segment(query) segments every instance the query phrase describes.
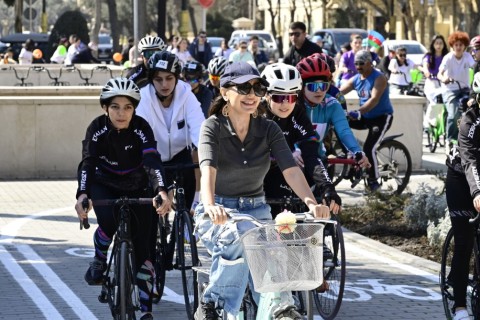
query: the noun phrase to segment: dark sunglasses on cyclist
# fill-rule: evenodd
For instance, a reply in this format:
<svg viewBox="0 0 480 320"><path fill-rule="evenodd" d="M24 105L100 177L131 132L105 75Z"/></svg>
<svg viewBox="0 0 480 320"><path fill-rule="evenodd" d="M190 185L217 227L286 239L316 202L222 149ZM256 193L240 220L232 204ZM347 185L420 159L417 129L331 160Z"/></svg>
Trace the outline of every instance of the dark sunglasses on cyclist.
<svg viewBox="0 0 480 320"><path fill-rule="evenodd" d="M191 82L196 80L198 83L198 77L195 76L185 75L185 80Z"/></svg>
<svg viewBox="0 0 480 320"><path fill-rule="evenodd" d="M296 94L272 94L271 97L272 101L276 103L284 103L282 102L289 103L295 103L297 100L298 95Z"/></svg>
<svg viewBox="0 0 480 320"><path fill-rule="evenodd" d="M406 54L398 54L399 57L401 57L405 58L406 56Z"/></svg>
<svg viewBox="0 0 480 320"><path fill-rule="evenodd" d="M319 90L323 91L327 91L330 85L330 83L328 82L309 82L305 84L306 89L311 92L316 92Z"/></svg>
<svg viewBox="0 0 480 320"><path fill-rule="evenodd" d="M256 83L252 85L251 83L248 82L240 84L235 84L229 87L236 87L236 90L239 94L244 95L248 95L251 91L253 87L253 89L255 96L260 97L264 97L267 91L267 87L259 82Z"/></svg>
<svg viewBox="0 0 480 320"><path fill-rule="evenodd" d="M299 37L301 34L301 32L290 32L289 35L290 37L294 36L295 37Z"/></svg>
<svg viewBox="0 0 480 320"><path fill-rule="evenodd" d="M354 65L357 66L361 66L365 65L365 62L355 62Z"/></svg>
<svg viewBox="0 0 480 320"><path fill-rule="evenodd" d="M147 50L142 52L143 58L144 56L147 60L148 59L152 56L158 51L155 50Z"/></svg>
<svg viewBox="0 0 480 320"><path fill-rule="evenodd" d="M186 79L190 84L194 84L199 82L199 80L197 79Z"/></svg>
<svg viewBox="0 0 480 320"><path fill-rule="evenodd" d="M218 81L220 80L220 76L216 76L216 75L209 74L209 79L213 81Z"/></svg>

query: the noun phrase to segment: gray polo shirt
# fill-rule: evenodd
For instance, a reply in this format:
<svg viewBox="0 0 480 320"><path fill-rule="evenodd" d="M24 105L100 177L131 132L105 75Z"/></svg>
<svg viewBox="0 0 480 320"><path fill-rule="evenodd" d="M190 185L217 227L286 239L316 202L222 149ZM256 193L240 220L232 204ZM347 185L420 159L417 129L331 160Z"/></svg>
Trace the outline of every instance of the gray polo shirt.
<svg viewBox="0 0 480 320"><path fill-rule="evenodd" d="M282 132L276 123L263 117L251 118L248 132L243 144L236 135L233 127L226 117L222 115L210 117L203 122L199 142L199 159L200 167L211 166L217 169L215 195L226 197L256 197L264 195L263 186L264 178L270 167L270 154L276 159L281 170L296 166L294 159Z"/></svg>

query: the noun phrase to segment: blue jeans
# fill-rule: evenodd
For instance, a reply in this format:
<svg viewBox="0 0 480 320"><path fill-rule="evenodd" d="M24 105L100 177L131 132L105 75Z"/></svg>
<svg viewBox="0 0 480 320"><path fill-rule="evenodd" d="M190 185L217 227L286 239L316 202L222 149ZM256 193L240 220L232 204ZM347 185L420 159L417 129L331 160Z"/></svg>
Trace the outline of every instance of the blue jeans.
<svg viewBox="0 0 480 320"><path fill-rule="evenodd" d="M222 225L215 225L209 220L203 220L204 208L203 203L200 203L195 210L196 230L206 248L212 255L212 263L210 273L210 280L208 285L204 292L203 302L215 302L216 308L222 309L232 315L237 315L249 280L249 269L244 254L243 246L240 240L241 235L255 226L251 222L229 223ZM236 209L239 213L251 215L260 220L271 220L270 206L265 201L265 197L251 198L224 198L215 196L215 202L224 206L225 208Z"/></svg>
<svg viewBox="0 0 480 320"><path fill-rule="evenodd" d="M463 88L461 91L460 89L451 91L449 90L444 90L442 94L443 100L446 106L447 112L446 128L446 132L447 140L449 141L458 139L458 129L457 122L461 115L460 100L464 95L468 94L468 88Z"/></svg>

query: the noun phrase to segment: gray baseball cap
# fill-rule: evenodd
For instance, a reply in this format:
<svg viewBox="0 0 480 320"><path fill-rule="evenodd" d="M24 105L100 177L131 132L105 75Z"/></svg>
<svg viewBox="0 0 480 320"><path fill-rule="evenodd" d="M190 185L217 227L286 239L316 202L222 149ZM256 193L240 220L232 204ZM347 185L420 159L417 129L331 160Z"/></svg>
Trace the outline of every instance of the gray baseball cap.
<svg viewBox="0 0 480 320"><path fill-rule="evenodd" d="M366 63L367 61L372 62L372 56L370 52L366 50L360 50L355 54L354 61L355 62L361 62Z"/></svg>

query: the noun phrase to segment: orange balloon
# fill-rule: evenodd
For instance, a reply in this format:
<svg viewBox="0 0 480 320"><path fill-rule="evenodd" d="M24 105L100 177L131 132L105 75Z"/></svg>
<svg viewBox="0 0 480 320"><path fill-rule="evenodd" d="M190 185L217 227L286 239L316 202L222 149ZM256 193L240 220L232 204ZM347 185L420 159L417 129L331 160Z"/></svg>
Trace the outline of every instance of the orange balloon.
<svg viewBox="0 0 480 320"><path fill-rule="evenodd" d="M120 63L121 62L123 57L122 54L117 52L118 53L114 53L113 56L113 60L118 63Z"/></svg>
<svg viewBox="0 0 480 320"><path fill-rule="evenodd" d="M41 50L39 49L35 49L32 54L34 55L32 56L36 59L41 59L43 56L43 54Z"/></svg>

